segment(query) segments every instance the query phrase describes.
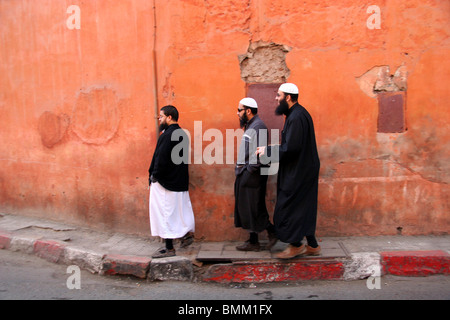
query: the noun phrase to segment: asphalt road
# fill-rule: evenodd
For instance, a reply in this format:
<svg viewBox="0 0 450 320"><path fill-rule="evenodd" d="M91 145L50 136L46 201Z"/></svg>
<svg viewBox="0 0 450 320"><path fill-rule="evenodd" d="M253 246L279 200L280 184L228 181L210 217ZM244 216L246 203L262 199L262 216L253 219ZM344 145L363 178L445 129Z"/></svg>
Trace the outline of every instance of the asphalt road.
<svg viewBox="0 0 450 320"><path fill-rule="evenodd" d="M226 285L183 282L151 282L134 278L118 276L102 276L82 270L78 273L76 269L68 269L68 266L53 264L32 255L4 250L0 250L0 300L159 300L205 300L235 301L256 300L269 302L275 300L293 301L298 300L346 300L350 299L363 300L450 300L450 276L436 276L415 278L387 276L381 278L380 289L368 289L366 280L354 281L306 281L293 284L266 284Z"/></svg>

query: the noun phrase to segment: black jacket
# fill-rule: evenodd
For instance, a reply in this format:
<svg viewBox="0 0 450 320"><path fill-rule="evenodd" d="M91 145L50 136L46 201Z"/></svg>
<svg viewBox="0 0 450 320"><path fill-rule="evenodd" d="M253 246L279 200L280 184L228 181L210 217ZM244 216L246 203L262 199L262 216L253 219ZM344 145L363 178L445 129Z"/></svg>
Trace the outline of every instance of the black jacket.
<svg viewBox="0 0 450 320"><path fill-rule="evenodd" d="M177 192L188 191L189 178L188 169L188 160L189 142L187 134L182 130L178 124L172 124L161 134L158 140L149 170L149 181L155 180L168 190Z"/></svg>

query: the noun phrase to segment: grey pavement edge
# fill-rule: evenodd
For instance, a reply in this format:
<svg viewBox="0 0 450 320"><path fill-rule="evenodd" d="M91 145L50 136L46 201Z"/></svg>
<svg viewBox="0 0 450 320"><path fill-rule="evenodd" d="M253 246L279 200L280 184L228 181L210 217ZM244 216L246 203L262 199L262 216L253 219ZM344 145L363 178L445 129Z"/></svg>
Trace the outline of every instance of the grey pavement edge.
<svg viewBox="0 0 450 320"><path fill-rule="evenodd" d="M257 253L250 253L244 256L233 248L238 242L213 242L195 241L190 247L182 249L176 243L177 256L163 259L151 259L151 254L164 244L158 239L114 232L102 232L83 227L31 217L0 213L0 248L36 255L47 260L68 265L76 265L93 273L130 275L151 280L166 280L197 281L202 279L197 276L212 264L236 261L254 263L278 263L268 251ZM321 261L326 262L328 258L342 261L345 270L339 280L349 280L364 279L373 275L375 270L380 269L380 252L440 252L439 259L443 260L443 274L449 274L450 250L450 235L428 236L318 237L322 250ZM281 251L285 245L279 242L272 251Z"/></svg>

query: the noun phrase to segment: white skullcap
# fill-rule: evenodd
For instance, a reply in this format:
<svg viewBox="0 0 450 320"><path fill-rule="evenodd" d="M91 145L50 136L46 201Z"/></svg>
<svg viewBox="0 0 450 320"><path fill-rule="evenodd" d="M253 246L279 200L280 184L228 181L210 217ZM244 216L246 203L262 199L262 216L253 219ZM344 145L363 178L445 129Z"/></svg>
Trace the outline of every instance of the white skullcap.
<svg viewBox="0 0 450 320"><path fill-rule="evenodd" d="M280 86L279 91L281 91L285 93L292 94L299 94L299 92L298 88L295 84L291 83L285 83Z"/></svg>
<svg viewBox="0 0 450 320"><path fill-rule="evenodd" d="M245 106L252 108L258 108L257 102L252 98L250 98L246 97L248 98L243 98L239 103Z"/></svg>

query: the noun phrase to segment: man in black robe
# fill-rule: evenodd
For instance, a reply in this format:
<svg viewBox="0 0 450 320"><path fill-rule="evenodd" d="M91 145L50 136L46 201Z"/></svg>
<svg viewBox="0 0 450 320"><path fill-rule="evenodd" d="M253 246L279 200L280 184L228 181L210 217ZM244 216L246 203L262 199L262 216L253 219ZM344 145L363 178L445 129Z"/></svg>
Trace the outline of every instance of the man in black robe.
<svg viewBox="0 0 450 320"><path fill-rule="evenodd" d="M240 101L237 112L241 125L245 130L241 140L238 155L238 159L235 171L236 176L235 185L235 226L248 230L250 233L250 239L243 244L236 247L239 251L259 251L261 247L258 238L258 233L267 230L269 239L269 244L265 247L269 249L274 245L277 240L273 224L269 221L269 217L265 202L266 188L268 176L261 174L261 164L255 153L257 147L261 145L266 145L268 136L267 127L259 117L257 113L258 109L257 102L251 98L245 98Z"/></svg>
<svg viewBox="0 0 450 320"><path fill-rule="evenodd" d="M312 118L306 109L298 103L298 88L294 84L286 83L279 88L276 100L279 104L275 112L279 115L284 114L286 118L282 133L281 145L272 146L258 148L256 153L261 156L267 155L273 162L275 158L279 158L279 168L277 180L277 200L274 212L274 223L277 236L281 241L289 244L285 250L276 256L282 259L289 259L301 255L319 255L321 250L317 243L315 236L317 213L318 189L318 181L320 165L317 149L314 128ZM306 235L307 241L306 247L301 242Z"/></svg>

